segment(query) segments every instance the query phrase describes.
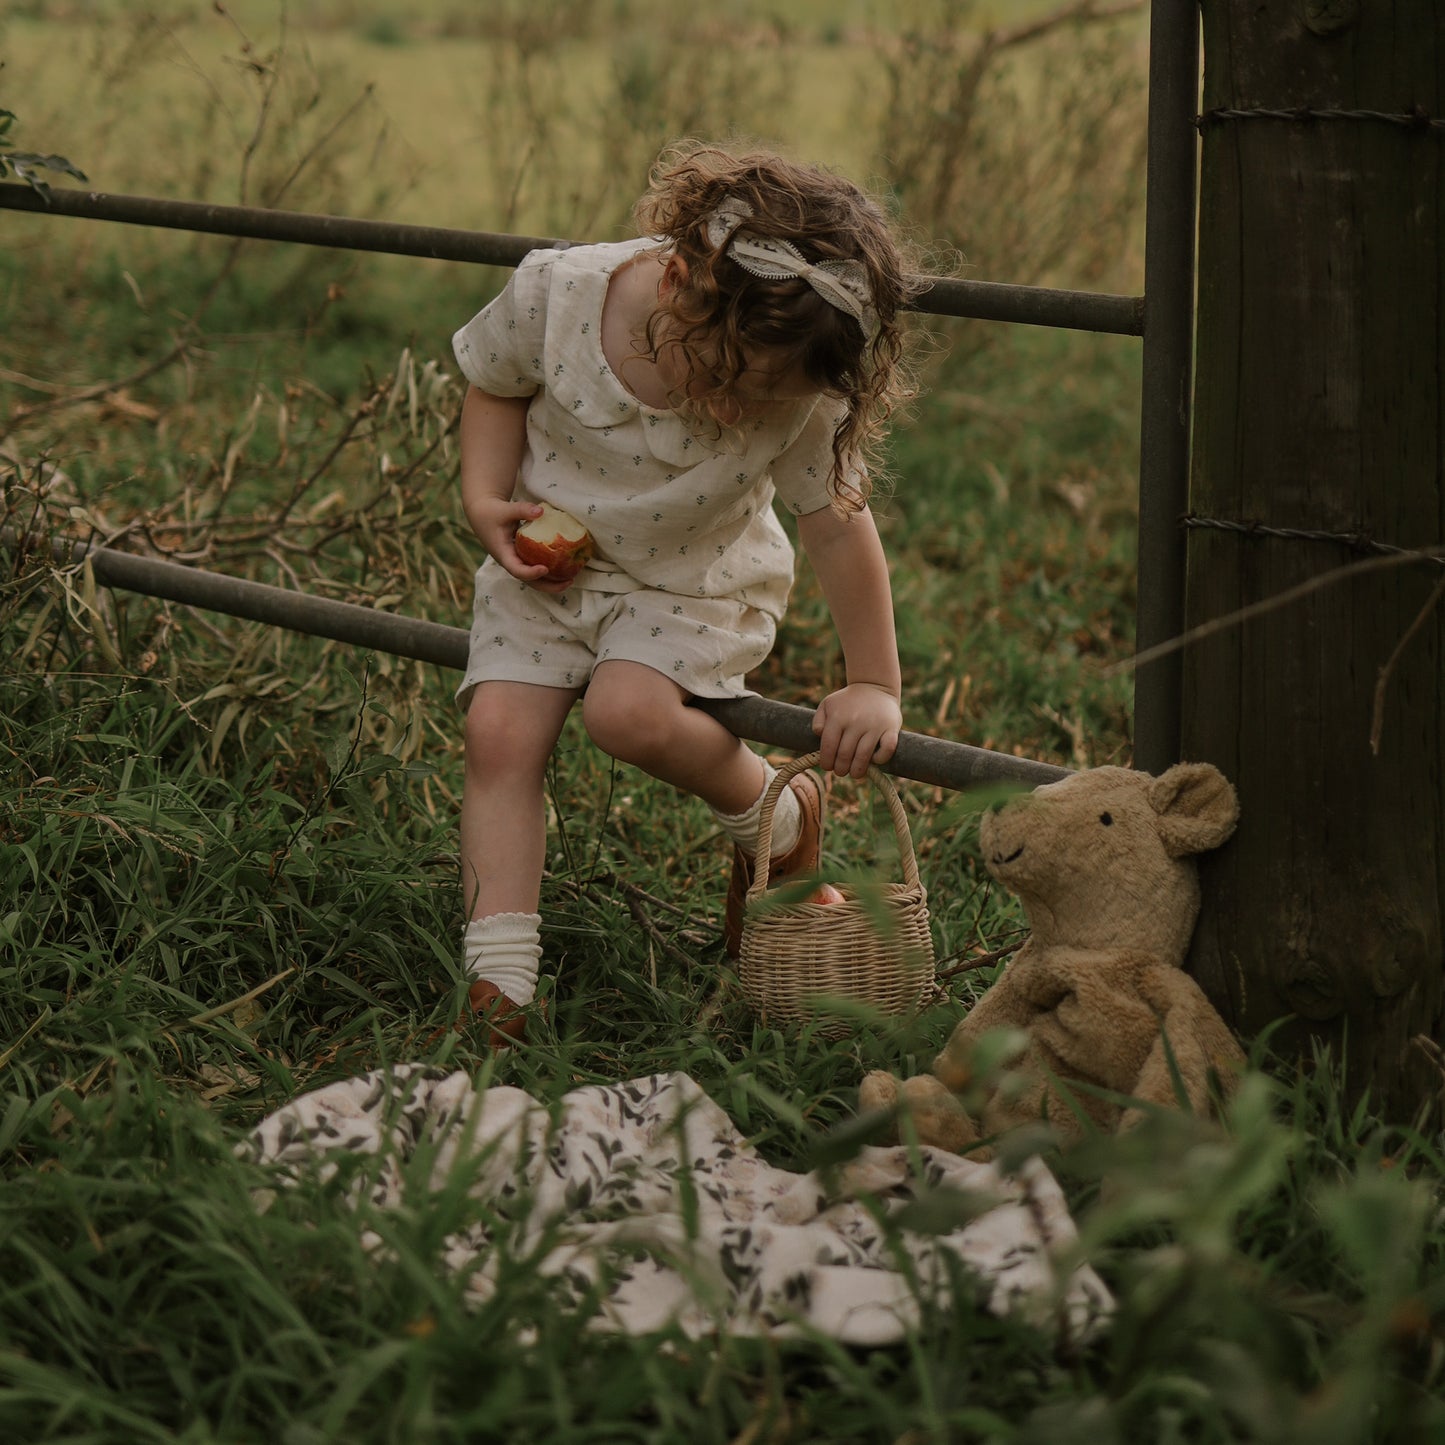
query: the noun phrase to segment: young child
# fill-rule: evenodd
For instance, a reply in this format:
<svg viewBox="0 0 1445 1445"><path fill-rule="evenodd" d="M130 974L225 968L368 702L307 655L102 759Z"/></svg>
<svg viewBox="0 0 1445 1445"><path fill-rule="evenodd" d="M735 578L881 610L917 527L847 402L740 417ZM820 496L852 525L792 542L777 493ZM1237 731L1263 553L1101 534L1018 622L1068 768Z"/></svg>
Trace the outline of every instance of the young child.
<svg viewBox="0 0 1445 1445"><path fill-rule="evenodd" d="M454 335L455 356L469 384L460 425L463 508L488 556L477 573L469 665L457 696L466 710L465 780L460 825L471 1013L494 1047L522 1037L539 970L540 885L545 859L544 771L570 709L580 696L585 730L602 750L703 799L735 846L724 939L735 956L763 794L775 770L691 699L747 695L743 677L769 654L793 579L793 551L772 506L775 497L796 516L798 534L822 586L845 657L847 684L823 699L814 721L824 768L858 777L893 753L901 724L900 676L886 563L869 509L868 460L905 389L899 315L913 284L882 211L846 180L778 157L689 145L663 153L635 213L641 239L529 253L498 298ZM591 530L596 552L582 574L565 583L518 558L513 536L545 501L566 510ZM794 778L774 809L770 879L810 872L819 866L820 780L810 772Z"/></svg>

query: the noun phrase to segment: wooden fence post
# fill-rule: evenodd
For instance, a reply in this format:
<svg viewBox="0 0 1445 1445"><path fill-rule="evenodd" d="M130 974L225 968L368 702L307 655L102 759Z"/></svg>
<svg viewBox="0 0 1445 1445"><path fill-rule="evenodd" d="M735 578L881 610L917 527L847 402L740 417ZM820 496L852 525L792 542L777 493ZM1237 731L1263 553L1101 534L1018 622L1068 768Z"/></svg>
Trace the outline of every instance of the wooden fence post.
<svg viewBox="0 0 1445 1445"><path fill-rule="evenodd" d="M1442 415L1445 410L1445 11L1436 0L1204 0L1205 63L1194 445L1189 516L1187 625L1196 628L1249 607L1254 615L1191 643L1184 652L1183 756L1216 762L1239 786L1243 814L1236 840L1205 864L1205 901L1191 967L1219 1008L1248 1034L1291 1014L1276 1043L1290 1053L1322 1038L1346 1059L1351 1094L1365 1089L1397 1121L1441 1089L1441 1073L1418 1038L1438 1039L1445 1006L1445 699L1443 562L1391 549L1437 549L1445 539Z"/></svg>

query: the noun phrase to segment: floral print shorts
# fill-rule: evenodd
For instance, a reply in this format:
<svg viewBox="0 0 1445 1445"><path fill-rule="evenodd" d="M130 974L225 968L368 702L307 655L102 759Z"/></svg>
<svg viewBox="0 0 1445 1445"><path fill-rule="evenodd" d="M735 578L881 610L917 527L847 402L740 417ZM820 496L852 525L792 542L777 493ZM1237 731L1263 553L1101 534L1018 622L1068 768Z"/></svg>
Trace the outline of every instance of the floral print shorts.
<svg viewBox="0 0 1445 1445"><path fill-rule="evenodd" d="M522 583L495 565L485 564L478 572L467 670L456 695L464 709L476 684L490 680L525 682L548 686L583 688L598 662L615 659L641 663L675 680L691 696L721 698L747 695L743 676L766 658L775 641L776 624L769 614L731 598L693 598L636 585L626 591L605 591L576 586L561 594L544 593Z"/></svg>

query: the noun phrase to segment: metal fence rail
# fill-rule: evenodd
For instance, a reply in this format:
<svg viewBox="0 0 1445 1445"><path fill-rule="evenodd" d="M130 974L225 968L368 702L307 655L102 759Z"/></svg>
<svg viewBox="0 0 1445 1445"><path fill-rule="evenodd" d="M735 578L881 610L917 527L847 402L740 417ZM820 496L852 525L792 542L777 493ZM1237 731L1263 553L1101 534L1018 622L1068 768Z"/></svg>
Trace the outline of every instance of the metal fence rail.
<svg viewBox="0 0 1445 1445"><path fill-rule="evenodd" d="M1145 268L1145 295L1132 297L932 277L914 308L933 314L1141 337L1143 381L1140 403L1139 525L1136 646L1142 651L1179 635L1184 613L1184 516L1187 506L1192 361L1199 17L1196 0L1151 0ZM56 188L47 201L24 185L0 183L0 209L469 263L514 266L532 249L571 245L568 241ZM98 581L119 587L453 667L465 665L466 631L98 547L86 550ZM1065 769L916 734L906 734L890 770L954 789L992 781L1046 782L1065 775ZM1178 758L1183 659L1176 651L1139 669L1135 683L1134 762L1145 771L1159 771ZM741 737L797 751L812 749L811 710L754 698L706 705Z"/></svg>
<svg viewBox="0 0 1445 1445"><path fill-rule="evenodd" d="M218 612L464 672L468 656L469 634L466 629L325 598L98 545L29 537L0 531L0 546L46 550L49 559L65 565L88 564L102 585ZM1053 765L906 731L885 770L900 777L957 790L999 782L1036 786L1066 777L1069 770ZM718 718L737 736L797 753L811 751L817 743L812 730L813 709L756 696L735 700L699 700L697 705Z"/></svg>
<svg viewBox="0 0 1445 1445"><path fill-rule="evenodd" d="M0 209L12 210L314 246L385 253L446 261L515 266L533 249L577 245L569 240L420 226L374 220L78 190L52 189L48 202L25 185L0 185ZM932 277L913 308L933 314L1139 336L1144 333L1144 298Z"/></svg>

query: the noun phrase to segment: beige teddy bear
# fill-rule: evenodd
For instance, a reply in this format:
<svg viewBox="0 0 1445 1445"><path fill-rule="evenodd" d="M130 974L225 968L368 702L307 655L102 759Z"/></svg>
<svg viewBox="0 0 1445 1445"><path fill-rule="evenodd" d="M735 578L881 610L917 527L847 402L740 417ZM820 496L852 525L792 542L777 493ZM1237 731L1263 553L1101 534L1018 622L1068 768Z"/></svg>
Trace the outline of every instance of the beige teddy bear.
<svg viewBox="0 0 1445 1445"><path fill-rule="evenodd" d="M1123 1130L1139 1120L1140 1109L1094 1092L1100 1090L1156 1105L1178 1106L1177 1079L1194 1112L1207 1113L1213 1084L1228 1091L1244 1058L1238 1043L1182 964L1200 906L1194 855L1223 844L1233 832L1239 810L1232 785L1212 765L1184 763L1155 776L1113 766L1086 770L1022 796L984 817L979 832L989 873L1020 898L1031 930L1029 940L956 1029L928 1074L903 1082L884 1072L869 1073L860 1088L860 1106L866 1110L906 1109L922 1142L961 1152L1012 1127L1046 1119L1064 1143L1086 1132L1077 1110L1102 1131ZM1028 1040L1011 1076L992 1084L974 1077L976 1042L991 1030L1021 1030ZM983 1090L978 1120L971 1118L957 1095L973 1087Z"/></svg>

